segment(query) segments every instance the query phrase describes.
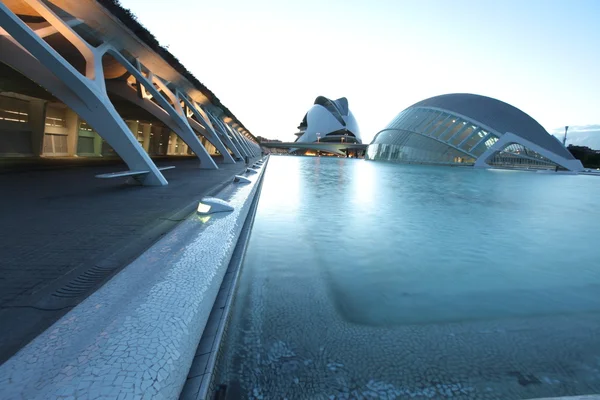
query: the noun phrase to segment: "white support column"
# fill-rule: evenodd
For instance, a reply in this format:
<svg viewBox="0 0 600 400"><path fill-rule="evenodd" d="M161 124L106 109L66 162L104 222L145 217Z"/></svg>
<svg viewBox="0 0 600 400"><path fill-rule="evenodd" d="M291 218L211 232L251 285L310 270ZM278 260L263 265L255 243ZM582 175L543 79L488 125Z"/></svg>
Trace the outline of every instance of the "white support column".
<svg viewBox="0 0 600 400"><path fill-rule="evenodd" d="M108 98L104 89L104 78L101 61L104 50L98 50L87 44L72 28L52 12L45 4L38 0L26 0L27 3L43 17L80 51L86 60L86 76L82 75L48 44L38 36L0 1L0 24L9 34L10 38L4 37L0 38L0 59L49 91L76 112L105 139L133 171L148 171L142 182L146 185L166 185L167 181L146 153L137 145L135 139Z"/></svg>
<svg viewBox="0 0 600 400"><path fill-rule="evenodd" d="M228 131L222 121L218 118L211 114L208 114L217 128L218 129L219 129L224 137L228 137L228 135L227 131ZM242 154L242 158L247 157L251 156L250 155L245 147L236 137L232 135L233 139L237 145L237 147L241 153Z"/></svg>
<svg viewBox="0 0 600 400"><path fill-rule="evenodd" d="M223 127L231 133L233 137L236 137L238 141L244 149L246 153L248 157L254 156L253 155L248 146L246 142L244 137L236 130L234 129L230 126L222 121L219 120Z"/></svg>
<svg viewBox="0 0 600 400"><path fill-rule="evenodd" d="M238 137L232 133L228 133L226 132L223 134L227 136L231 135L232 140L237 146L240 150L244 157L249 156L248 152L242 144Z"/></svg>
<svg viewBox="0 0 600 400"><path fill-rule="evenodd" d="M228 130L230 131L232 136L235 137L243 148L247 156L251 158L252 154L246 143L244 139L237 131L230 129Z"/></svg>
<svg viewBox="0 0 600 400"><path fill-rule="evenodd" d="M254 156L258 156L259 154L256 148L255 144L251 139L246 136L246 131L240 128L240 133L242 134L251 150Z"/></svg>
<svg viewBox="0 0 600 400"><path fill-rule="evenodd" d="M167 103L167 106L161 104L178 124L180 126L176 133L186 142L201 161L201 168L210 169L218 169L218 167L207 151L203 146L191 127L177 97L160 78L152 75L150 80L154 83L169 97L173 106ZM162 96L153 86L150 88L146 87L153 96L162 98ZM141 79L145 79L143 75Z"/></svg>
<svg viewBox="0 0 600 400"><path fill-rule="evenodd" d="M254 151L253 151L249 141L242 133L238 131L238 133L244 142L245 144L252 156L255 156Z"/></svg>
<svg viewBox="0 0 600 400"><path fill-rule="evenodd" d="M183 111L172 107L154 86L152 82L156 83L171 99L175 107L181 108L174 95L158 77L156 77L150 72L150 80L145 77L140 70L135 67L120 53L111 47L107 47L105 51L112 56L132 74L138 83L145 88L145 89L169 115L171 120L169 127L184 140L200 160L201 164L201 168L210 169L219 169L214 161L209 155L196 136L183 114ZM144 100L137 96L139 100Z"/></svg>
<svg viewBox="0 0 600 400"><path fill-rule="evenodd" d="M253 156L257 156L255 149L254 149L251 141L241 132L240 133L246 142L247 146L248 146L250 151L253 155Z"/></svg>
<svg viewBox="0 0 600 400"><path fill-rule="evenodd" d="M210 126L207 126L205 132L206 130L207 137L211 142L218 150L222 154L224 163L235 163L235 160L231 156L223 143L215 132L210 130ZM176 98L184 102L187 107L196 117L200 121L204 121L204 117L188 99L181 93L177 92L176 94Z"/></svg>
<svg viewBox="0 0 600 400"><path fill-rule="evenodd" d="M219 128L215 129L210 117L207 112L205 112L200 104L193 102L193 103L198 111L202 116L205 123L215 134L220 136L223 140L223 143L234 153L235 157L242 161L243 156L239 148L235 145L226 132L222 132Z"/></svg>
<svg viewBox="0 0 600 400"><path fill-rule="evenodd" d="M227 133L219 119L209 112L207 112L209 119L212 123L213 127L215 128L215 132L217 132L220 136L224 138L228 138L228 137ZM242 159L246 156L244 149L237 143L236 142L235 146L238 150L240 154Z"/></svg>

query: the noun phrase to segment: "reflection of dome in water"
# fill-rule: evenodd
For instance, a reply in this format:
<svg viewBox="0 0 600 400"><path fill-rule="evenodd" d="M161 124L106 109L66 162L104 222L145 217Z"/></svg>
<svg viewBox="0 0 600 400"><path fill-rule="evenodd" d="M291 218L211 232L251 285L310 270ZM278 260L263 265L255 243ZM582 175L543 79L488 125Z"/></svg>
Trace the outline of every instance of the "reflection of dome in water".
<svg viewBox="0 0 600 400"><path fill-rule="evenodd" d="M362 143L357 123L348 106L348 101L345 97L335 100L331 100L320 95L306 114L299 127L300 131L299 136L296 142L302 143L323 142L337 142Z"/></svg>
<svg viewBox="0 0 600 400"><path fill-rule="evenodd" d="M583 169L581 162L575 159L559 140L547 132L538 122L522 111L504 102L488 97L471 94L448 94L430 98L419 102L402 111L390 124L376 135L367 151L367 159L415 163L473 165L477 167L490 167L552 169L557 168L578 171Z"/></svg>

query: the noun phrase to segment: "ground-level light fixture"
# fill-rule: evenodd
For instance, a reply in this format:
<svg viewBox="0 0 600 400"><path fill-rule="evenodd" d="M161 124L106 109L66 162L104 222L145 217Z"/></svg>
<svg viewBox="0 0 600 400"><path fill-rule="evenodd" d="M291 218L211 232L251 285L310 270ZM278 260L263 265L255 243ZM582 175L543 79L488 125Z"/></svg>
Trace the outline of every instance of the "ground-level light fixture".
<svg viewBox="0 0 600 400"><path fill-rule="evenodd" d="M234 182L239 183L251 183L251 180L243 176L239 175L235 175L234 180Z"/></svg>
<svg viewBox="0 0 600 400"><path fill-rule="evenodd" d="M235 209L227 202L221 199L212 197L205 197L200 200L197 210L197 213L201 215L206 215L221 212L229 212Z"/></svg>

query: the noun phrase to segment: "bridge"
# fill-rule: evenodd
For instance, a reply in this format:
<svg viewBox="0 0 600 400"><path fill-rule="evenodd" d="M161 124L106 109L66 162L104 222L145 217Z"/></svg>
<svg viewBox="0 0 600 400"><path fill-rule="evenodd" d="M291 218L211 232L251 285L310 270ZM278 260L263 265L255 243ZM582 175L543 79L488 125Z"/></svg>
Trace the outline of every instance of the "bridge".
<svg viewBox="0 0 600 400"><path fill-rule="evenodd" d="M260 146L267 148L297 149L303 149L327 152L338 155L345 156L348 150L363 151L367 150L368 144L329 142L297 143L299 142L261 142Z"/></svg>
<svg viewBox="0 0 600 400"><path fill-rule="evenodd" d="M212 156L220 155L225 163L233 164L260 155L261 151L257 140L231 112L144 28L140 25L130 13L111 0L2 0L0 6L0 157L88 157L119 156L130 168L121 175L136 175L142 185L164 186L168 182L152 159L151 155L196 155L202 169L218 169ZM202 45L194 49L202 53Z"/></svg>

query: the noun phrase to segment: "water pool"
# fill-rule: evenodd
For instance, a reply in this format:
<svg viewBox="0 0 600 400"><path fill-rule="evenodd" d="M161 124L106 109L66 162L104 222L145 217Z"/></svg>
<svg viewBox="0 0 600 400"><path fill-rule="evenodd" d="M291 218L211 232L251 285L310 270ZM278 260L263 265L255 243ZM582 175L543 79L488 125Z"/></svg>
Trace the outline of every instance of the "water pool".
<svg viewBox="0 0 600 400"><path fill-rule="evenodd" d="M350 159L292 157L270 157L255 220L214 382L226 385L228 398L342 398L470 398L505 399L600 393L600 268L599 264L600 182L596 177L541 174L529 172L389 164Z"/></svg>

